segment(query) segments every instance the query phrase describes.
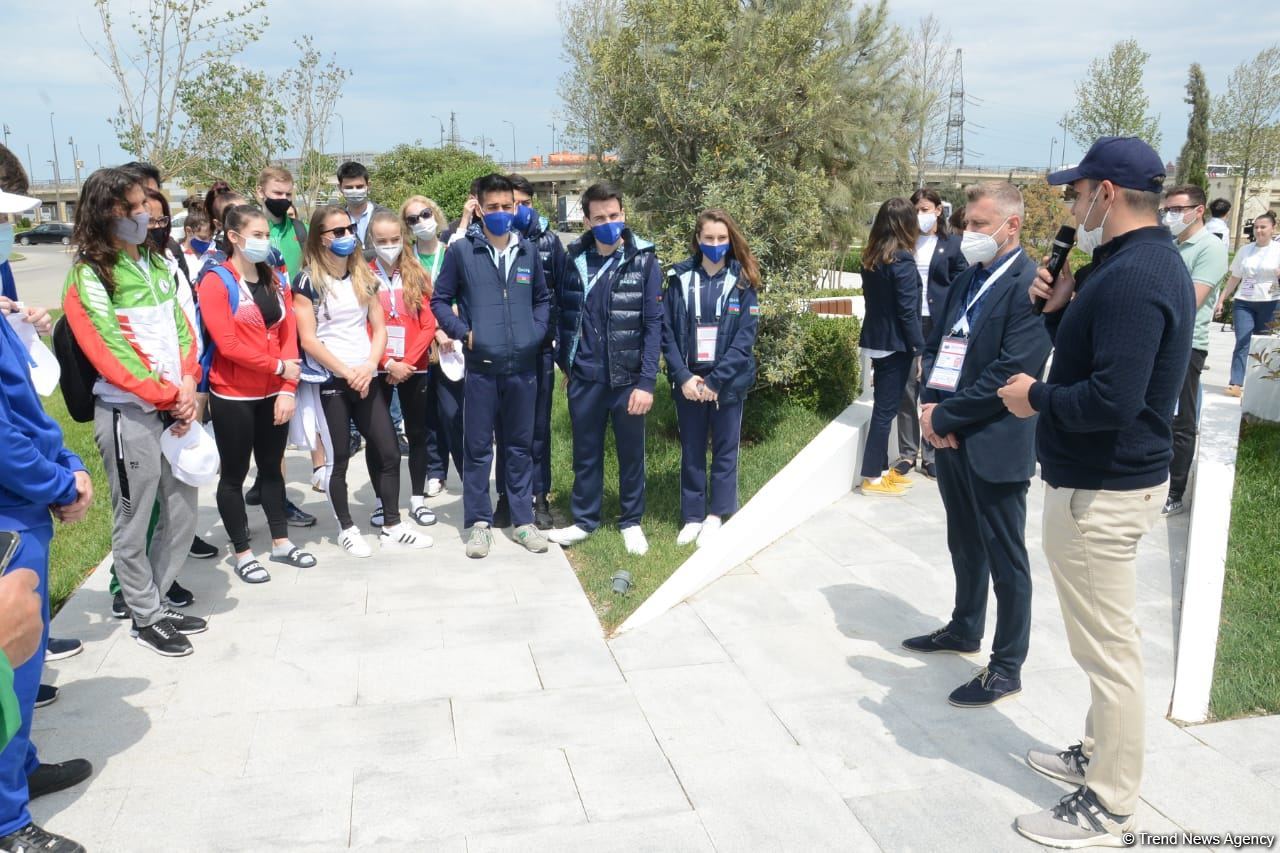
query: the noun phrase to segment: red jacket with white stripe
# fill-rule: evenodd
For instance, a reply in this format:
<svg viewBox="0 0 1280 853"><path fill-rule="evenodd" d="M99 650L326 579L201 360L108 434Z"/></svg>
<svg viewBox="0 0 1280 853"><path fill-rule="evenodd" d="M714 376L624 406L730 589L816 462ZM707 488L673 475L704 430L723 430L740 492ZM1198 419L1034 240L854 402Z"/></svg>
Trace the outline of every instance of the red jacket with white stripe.
<svg viewBox="0 0 1280 853"><path fill-rule="evenodd" d="M260 399L281 393L294 394L297 384L276 374L280 361L299 359L299 348L291 291L275 276L276 293L282 309L281 319L270 327L266 326L262 314L233 264L229 262L221 265L230 271L240 288L237 310L232 316L227 288L215 270L207 271L199 283L199 302L202 320L216 349L210 370L210 390L218 396L233 399Z"/></svg>

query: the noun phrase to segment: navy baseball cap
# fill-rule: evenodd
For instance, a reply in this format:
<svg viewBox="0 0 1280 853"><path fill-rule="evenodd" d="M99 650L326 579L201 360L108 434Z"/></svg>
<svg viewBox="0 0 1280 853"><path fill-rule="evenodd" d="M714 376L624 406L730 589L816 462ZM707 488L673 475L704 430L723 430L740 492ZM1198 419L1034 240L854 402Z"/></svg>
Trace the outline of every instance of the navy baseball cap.
<svg viewBox="0 0 1280 853"><path fill-rule="evenodd" d="M1098 138L1077 166L1052 173L1048 177L1048 183L1052 185L1067 184L1081 179L1108 180L1120 187L1149 192L1162 192L1166 169L1159 155L1144 141L1136 137L1123 137L1109 136Z"/></svg>

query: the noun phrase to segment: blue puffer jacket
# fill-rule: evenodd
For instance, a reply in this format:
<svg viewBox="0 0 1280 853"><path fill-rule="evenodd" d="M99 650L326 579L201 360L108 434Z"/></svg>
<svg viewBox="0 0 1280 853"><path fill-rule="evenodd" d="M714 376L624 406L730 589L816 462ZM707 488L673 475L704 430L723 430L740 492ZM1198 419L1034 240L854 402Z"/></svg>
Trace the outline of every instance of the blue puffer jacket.
<svg viewBox="0 0 1280 853"><path fill-rule="evenodd" d="M662 334L661 286L662 274L653 243L637 238L629 229L624 229L620 263L614 263L596 287L608 287L608 310L605 346L610 387L617 388L632 385L649 392L654 390L659 365ZM586 252L596 241L589 231L569 246L559 293L559 346L557 361L566 374L570 372L582 328L588 278Z"/></svg>
<svg viewBox="0 0 1280 853"><path fill-rule="evenodd" d="M729 259L724 281L724 309L719 321L714 363L704 379L709 388L717 394L718 403L733 404L744 399L754 382L757 367L753 352L758 329L759 309L756 290L740 280L741 268L736 260ZM674 393L680 393L680 388L695 375L690 366L690 354L696 346L696 319L690 308L690 296L696 267L702 262L699 255L676 264L668 273L664 301L663 353Z"/></svg>
<svg viewBox="0 0 1280 853"><path fill-rule="evenodd" d="M533 244L513 232L510 238L519 240L517 252L504 280L499 277L483 232L469 231L464 238L449 246L433 291L431 306L440 327L453 339L465 341L472 333L471 344L465 350L467 370L481 373L501 375L533 371L546 334L549 316L550 298L540 260ZM458 313L452 311L456 301Z"/></svg>
<svg viewBox="0 0 1280 853"><path fill-rule="evenodd" d="M545 279L551 296L550 313L546 336L544 340L544 350L552 348L556 340L559 321L559 293L566 263L567 254L558 234L548 228L549 223L547 217L538 217L525 235L536 247L541 260Z"/></svg>

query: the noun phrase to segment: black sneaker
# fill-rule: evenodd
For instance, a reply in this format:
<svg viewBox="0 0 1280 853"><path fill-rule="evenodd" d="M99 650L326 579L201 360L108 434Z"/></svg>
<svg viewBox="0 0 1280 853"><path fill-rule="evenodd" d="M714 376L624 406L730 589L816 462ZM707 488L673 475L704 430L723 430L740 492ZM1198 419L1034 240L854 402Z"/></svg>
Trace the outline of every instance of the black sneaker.
<svg viewBox="0 0 1280 853"><path fill-rule="evenodd" d="M554 522L549 503L548 495L544 493L535 497L534 508L534 523L541 530L548 530L554 528Z"/></svg>
<svg viewBox="0 0 1280 853"><path fill-rule="evenodd" d="M354 456L362 448L362 436L357 432L351 432L349 435L349 456Z"/></svg>
<svg viewBox="0 0 1280 853"><path fill-rule="evenodd" d="M936 463L926 462L922 465L922 472L925 477L930 480L936 480L937 478Z"/></svg>
<svg viewBox="0 0 1280 853"><path fill-rule="evenodd" d="M185 608L194 603L194 596L190 591L179 585L178 581L174 581L164 596L163 603L171 607Z"/></svg>
<svg viewBox="0 0 1280 853"><path fill-rule="evenodd" d="M207 621L202 618L174 610L166 607L162 609L162 618L170 622L178 632L184 635L189 635L201 633L207 630Z"/></svg>
<svg viewBox="0 0 1280 853"><path fill-rule="evenodd" d="M1175 516L1185 512L1186 508L1182 498L1170 495L1167 499L1162 509L1162 516L1167 517Z"/></svg>
<svg viewBox="0 0 1280 853"><path fill-rule="evenodd" d="M952 634L944 627L929 634L910 638L902 642L902 646L909 650L920 653L931 653L944 652L964 654L970 654L979 651L982 643L964 641Z"/></svg>
<svg viewBox="0 0 1280 853"><path fill-rule="evenodd" d="M29 798L33 799L71 787L89 778L93 771L91 763L84 759L74 759L56 764L42 763L27 777L29 794Z"/></svg>
<svg viewBox="0 0 1280 853"><path fill-rule="evenodd" d="M45 661L56 661L74 656L82 652L84 647L81 641L77 639L65 639L49 637L46 649Z"/></svg>
<svg viewBox="0 0 1280 853"><path fill-rule="evenodd" d="M39 708L47 706L55 702L58 696L59 690L56 686L42 683L38 687L37 696L33 707Z"/></svg>
<svg viewBox="0 0 1280 853"><path fill-rule="evenodd" d="M218 555L219 549L215 546L205 541L196 535L192 541L189 551L189 555L194 558L205 559L210 559Z"/></svg>
<svg viewBox="0 0 1280 853"><path fill-rule="evenodd" d="M261 487L259 482L256 481L245 494L245 504L251 506L261 506Z"/></svg>
<svg viewBox="0 0 1280 853"><path fill-rule="evenodd" d="M492 527L496 529L504 529L511 526L511 519L509 503L507 496L503 494L498 497L493 515Z"/></svg>
<svg viewBox="0 0 1280 853"><path fill-rule="evenodd" d="M288 526L303 528L316 525L316 517L313 515L304 511L290 501L286 499L285 509Z"/></svg>
<svg viewBox="0 0 1280 853"><path fill-rule="evenodd" d="M973 708L989 706L1000 700L1021 692L1020 679L1007 677L983 667L970 681L953 691L949 697L949 704L958 707Z"/></svg>
<svg viewBox="0 0 1280 853"><path fill-rule="evenodd" d="M32 823L20 830L0 838L0 851L7 853L86 853L86 848L70 839L50 833Z"/></svg>
<svg viewBox="0 0 1280 853"><path fill-rule="evenodd" d="M162 656L175 657L187 656L193 653L193 649L188 639L169 621L165 619L161 619L148 627L139 628L135 625L131 633L139 644L149 648Z"/></svg>
<svg viewBox="0 0 1280 853"><path fill-rule="evenodd" d="M900 459L893 465L891 470L901 476L906 476L914 467L914 462L904 459Z"/></svg>
<svg viewBox="0 0 1280 853"><path fill-rule="evenodd" d="M398 442L399 452L402 457L408 456L410 449L408 438L404 433L399 433L397 437Z"/></svg>
<svg viewBox="0 0 1280 853"><path fill-rule="evenodd" d="M112 615L114 618L121 619L129 618L130 614L121 591L117 591L113 596L112 607Z"/></svg>

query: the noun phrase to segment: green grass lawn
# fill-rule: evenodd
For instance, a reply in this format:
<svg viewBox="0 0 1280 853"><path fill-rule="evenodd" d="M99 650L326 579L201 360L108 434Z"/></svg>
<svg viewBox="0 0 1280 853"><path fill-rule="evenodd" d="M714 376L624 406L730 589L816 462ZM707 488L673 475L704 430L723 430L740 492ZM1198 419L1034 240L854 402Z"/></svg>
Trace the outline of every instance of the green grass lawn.
<svg viewBox="0 0 1280 853"><path fill-rule="evenodd" d="M111 546L112 516L111 501L100 454L94 440L92 423L76 423L68 416L60 391L44 399L45 411L62 426L65 444L83 460L93 481L94 500L87 517L77 524L65 525L56 522L50 562L50 591L52 608L55 613L109 551Z"/></svg>
<svg viewBox="0 0 1280 853"><path fill-rule="evenodd" d="M565 551L606 630L611 632L671 575L694 551L694 546L677 547L674 542L680 527L680 451L674 406L668 386L660 379L654 406L646 421L646 508L643 527L651 549L643 559L626 554L616 523L619 510L617 463L612 432L607 432L603 525L586 541ZM828 421L819 415L784 400L758 395L747 398L739 472L739 504L744 504L821 430ZM557 389L553 405L553 502L561 523L570 523L569 498L573 483L571 455L572 443L566 396ZM633 587L626 596L614 595L610 578L619 568L631 571Z"/></svg>
<svg viewBox="0 0 1280 853"><path fill-rule="evenodd" d="M1280 458L1280 424L1243 423L1239 442L1219 640L1210 707L1216 718L1224 719L1246 715L1280 713L1280 582L1280 527L1276 521L1280 506L1280 480L1277 476L1277 462Z"/></svg>

